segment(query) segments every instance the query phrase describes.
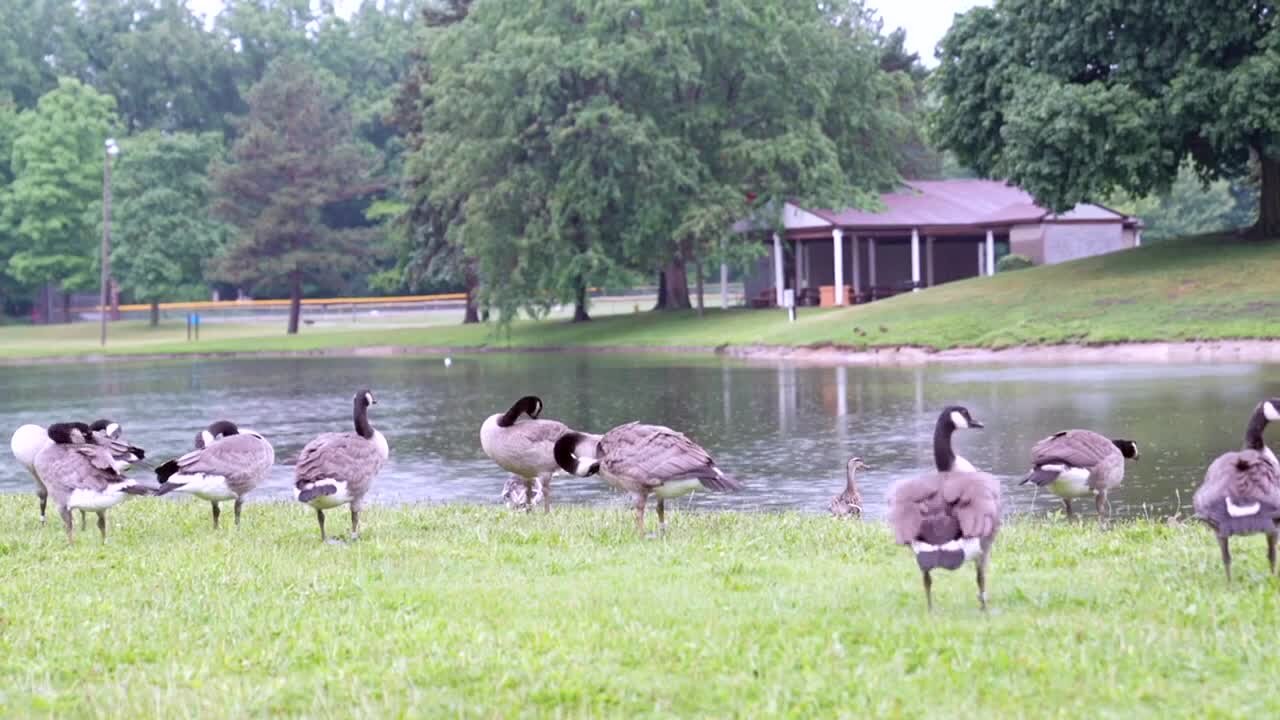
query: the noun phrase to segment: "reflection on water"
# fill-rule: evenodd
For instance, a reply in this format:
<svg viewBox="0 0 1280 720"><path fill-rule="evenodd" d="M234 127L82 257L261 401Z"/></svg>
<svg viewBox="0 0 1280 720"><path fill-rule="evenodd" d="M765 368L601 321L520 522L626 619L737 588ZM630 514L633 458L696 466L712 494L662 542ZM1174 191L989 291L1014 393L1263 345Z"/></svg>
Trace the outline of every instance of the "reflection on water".
<svg viewBox="0 0 1280 720"><path fill-rule="evenodd" d="M635 419L672 425L707 446L720 463L745 481L748 490L734 495L697 494L684 502L703 508L823 510L827 499L842 487L845 459L858 453L872 468L861 478L869 515L882 515L885 488L896 478L930 467L932 426L938 409L948 403L965 403L988 429L957 436L959 453L1004 479L1011 509L1051 508L1058 501L1015 484L1026 468L1028 449L1038 438L1062 428L1083 427L1140 441L1143 459L1129 465L1124 486L1112 495L1114 513L1162 515L1186 505L1211 458L1240 444L1248 414L1259 398L1280 394L1280 367L1248 365L892 369L853 367L817 368L692 357L597 354L529 354L455 358L450 368L435 358L321 358L210 360L16 367L0 370L0 430L6 439L20 423L112 417L158 461L188 450L194 433L210 420L225 417L264 433L275 445L280 465L256 497L289 498L292 458L319 431L350 429L350 397L357 388L370 387L380 400L371 417L391 442L392 457L374 486L376 500L496 503L504 477L479 450L478 428L485 417L529 392L544 397L547 415L595 432ZM556 478L554 497L558 502L621 503L621 499L597 479ZM0 490L29 492L30 479L8 456L0 466Z"/></svg>

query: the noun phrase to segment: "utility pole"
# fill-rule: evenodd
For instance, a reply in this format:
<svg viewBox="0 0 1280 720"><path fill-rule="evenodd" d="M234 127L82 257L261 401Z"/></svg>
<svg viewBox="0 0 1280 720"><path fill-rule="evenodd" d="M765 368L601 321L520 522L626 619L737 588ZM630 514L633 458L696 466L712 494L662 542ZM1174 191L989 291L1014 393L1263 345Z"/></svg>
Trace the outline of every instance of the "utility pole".
<svg viewBox="0 0 1280 720"><path fill-rule="evenodd" d="M100 333L100 345L106 347L108 312L111 286L110 273L110 231L111 209L111 168L112 160L119 152L119 148L113 138L109 138L105 141L104 150L103 212L103 233L101 247L101 264Z"/></svg>

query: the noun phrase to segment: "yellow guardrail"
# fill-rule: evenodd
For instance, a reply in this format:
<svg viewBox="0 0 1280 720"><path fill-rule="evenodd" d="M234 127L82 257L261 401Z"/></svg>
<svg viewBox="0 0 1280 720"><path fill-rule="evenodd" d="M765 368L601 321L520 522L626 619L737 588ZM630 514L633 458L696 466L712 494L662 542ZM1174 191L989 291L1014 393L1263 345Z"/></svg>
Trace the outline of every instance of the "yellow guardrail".
<svg viewBox="0 0 1280 720"><path fill-rule="evenodd" d="M308 298L300 300L303 306L397 304L405 304L450 301L465 301L467 293L444 293L442 294L380 297L330 298ZM265 300L189 301L159 303L160 310L249 310L257 308L268 308L289 307L290 299L269 299ZM120 312L133 312L150 310L151 304L123 304L118 307ZM101 305L95 305L89 307L73 308L71 312L101 312Z"/></svg>

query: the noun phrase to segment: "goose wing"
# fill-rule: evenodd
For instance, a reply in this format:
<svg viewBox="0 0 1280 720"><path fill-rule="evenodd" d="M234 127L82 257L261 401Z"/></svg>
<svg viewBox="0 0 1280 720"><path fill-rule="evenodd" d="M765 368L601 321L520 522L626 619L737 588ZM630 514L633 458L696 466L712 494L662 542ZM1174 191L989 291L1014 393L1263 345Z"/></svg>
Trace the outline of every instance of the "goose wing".
<svg viewBox="0 0 1280 720"><path fill-rule="evenodd" d="M169 469L174 470L168 474L180 473L192 475L199 474L224 477L230 484L239 479L254 479L269 470L274 461L274 452L266 440L253 435L239 434L225 437L203 448L194 450L156 469L159 474Z"/></svg>
<svg viewBox="0 0 1280 720"><path fill-rule="evenodd" d="M953 472L949 473L932 473L898 482L890 491L889 522L898 544L921 542L936 546L963 538L986 538L994 535L1000 524L1000 485L993 475L979 472Z"/></svg>
<svg viewBox="0 0 1280 720"><path fill-rule="evenodd" d="M501 429L503 450L506 454L517 454L521 456L544 456L551 459L555 442L569 430L566 425L558 421L547 419L532 419L524 417L509 427Z"/></svg>
<svg viewBox="0 0 1280 720"><path fill-rule="evenodd" d="M742 487L738 481L718 468L706 450L683 434L667 427L633 422L608 431L600 440L601 463L605 471L615 475L626 477L648 487L658 487L667 482L697 479L708 489L732 491Z"/></svg>
<svg viewBox="0 0 1280 720"><path fill-rule="evenodd" d="M374 443L354 433L325 433L315 438L304 447L295 466L295 476L299 485L331 478L347 482L355 493L361 493L385 462Z"/></svg>
<svg viewBox="0 0 1280 720"><path fill-rule="evenodd" d="M1221 454L1209 467L1202 483L1193 496L1193 505L1196 515L1223 534L1273 531L1280 520L1280 473L1264 454L1253 450Z"/></svg>
<svg viewBox="0 0 1280 720"><path fill-rule="evenodd" d="M1113 456L1123 459L1118 448L1107 438L1097 433L1086 430L1069 430L1056 433L1036 443L1032 449L1032 462L1037 467L1047 464L1063 464L1074 467L1091 468Z"/></svg>
<svg viewBox="0 0 1280 720"><path fill-rule="evenodd" d="M56 444L45 449L36 457L36 468L45 483L68 492L79 489L104 491L110 483L125 480L115 469L114 460L108 448L92 445L78 445Z"/></svg>
<svg viewBox="0 0 1280 720"><path fill-rule="evenodd" d="M962 537L988 538L995 535L1000 525L1001 503L1001 489L998 480L988 473L974 472L970 473L946 473L941 486L943 500L947 503L949 513L957 519Z"/></svg>

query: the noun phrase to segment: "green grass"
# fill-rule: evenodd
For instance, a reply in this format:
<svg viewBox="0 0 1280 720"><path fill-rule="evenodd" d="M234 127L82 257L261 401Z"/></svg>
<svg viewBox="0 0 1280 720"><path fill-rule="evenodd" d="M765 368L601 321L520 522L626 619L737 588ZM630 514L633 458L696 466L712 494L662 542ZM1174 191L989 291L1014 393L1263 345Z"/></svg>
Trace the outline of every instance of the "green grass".
<svg viewBox="0 0 1280 720"><path fill-rule="evenodd" d="M952 283L918 293L845 309L801 309L798 323L789 323L783 310L710 310L703 319L692 313L633 313L601 317L590 323L572 324L560 319L518 322L501 334L492 326L461 325L360 329L343 325L307 327L299 336L284 336L279 323L205 324L200 343L187 343L180 322L149 329L143 322L116 323L111 330L110 354L279 351L308 351L375 346L462 348L584 348L614 346L714 347L727 344L824 345L879 347L907 345L935 348L976 347L1000 348L1019 345L1280 337L1280 305L1272 278L1280 277L1280 244L1249 242L1233 238L1203 237L1168 242L1120 253ZM96 323L56 327L0 327L0 357L34 357L99 353Z"/></svg>
<svg viewBox="0 0 1280 720"><path fill-rule="evenodd" d="M871 717L1240 717L1274 711L1274 639L1280 631L1280 587L1266 572L1262 539L1237 542L1236 585L1225 585L1213 540L1203 528L1141 521L1119 523L1110 530L1039 520L1014 521L997 542L991 574L991 613L984 617L976 608L972 570L938 576L935 614L927 617L915 564L879 524L837 521L822 515L676 512L665 540L640 539L623 509L559 508L549 517L475 507L378 507L367 513L363 540L346 546L321 546L310 511L285 504L250 504L243 529L210 530L206 504L138 500L112 511L111 543L102 547L92 532L69 547L58 527L38 528L32 496L2 496L0 546L6 576L0 584L0 715L78 717L605 717ZM341 527L346 513L336 512L330 526Z"/></svg>

